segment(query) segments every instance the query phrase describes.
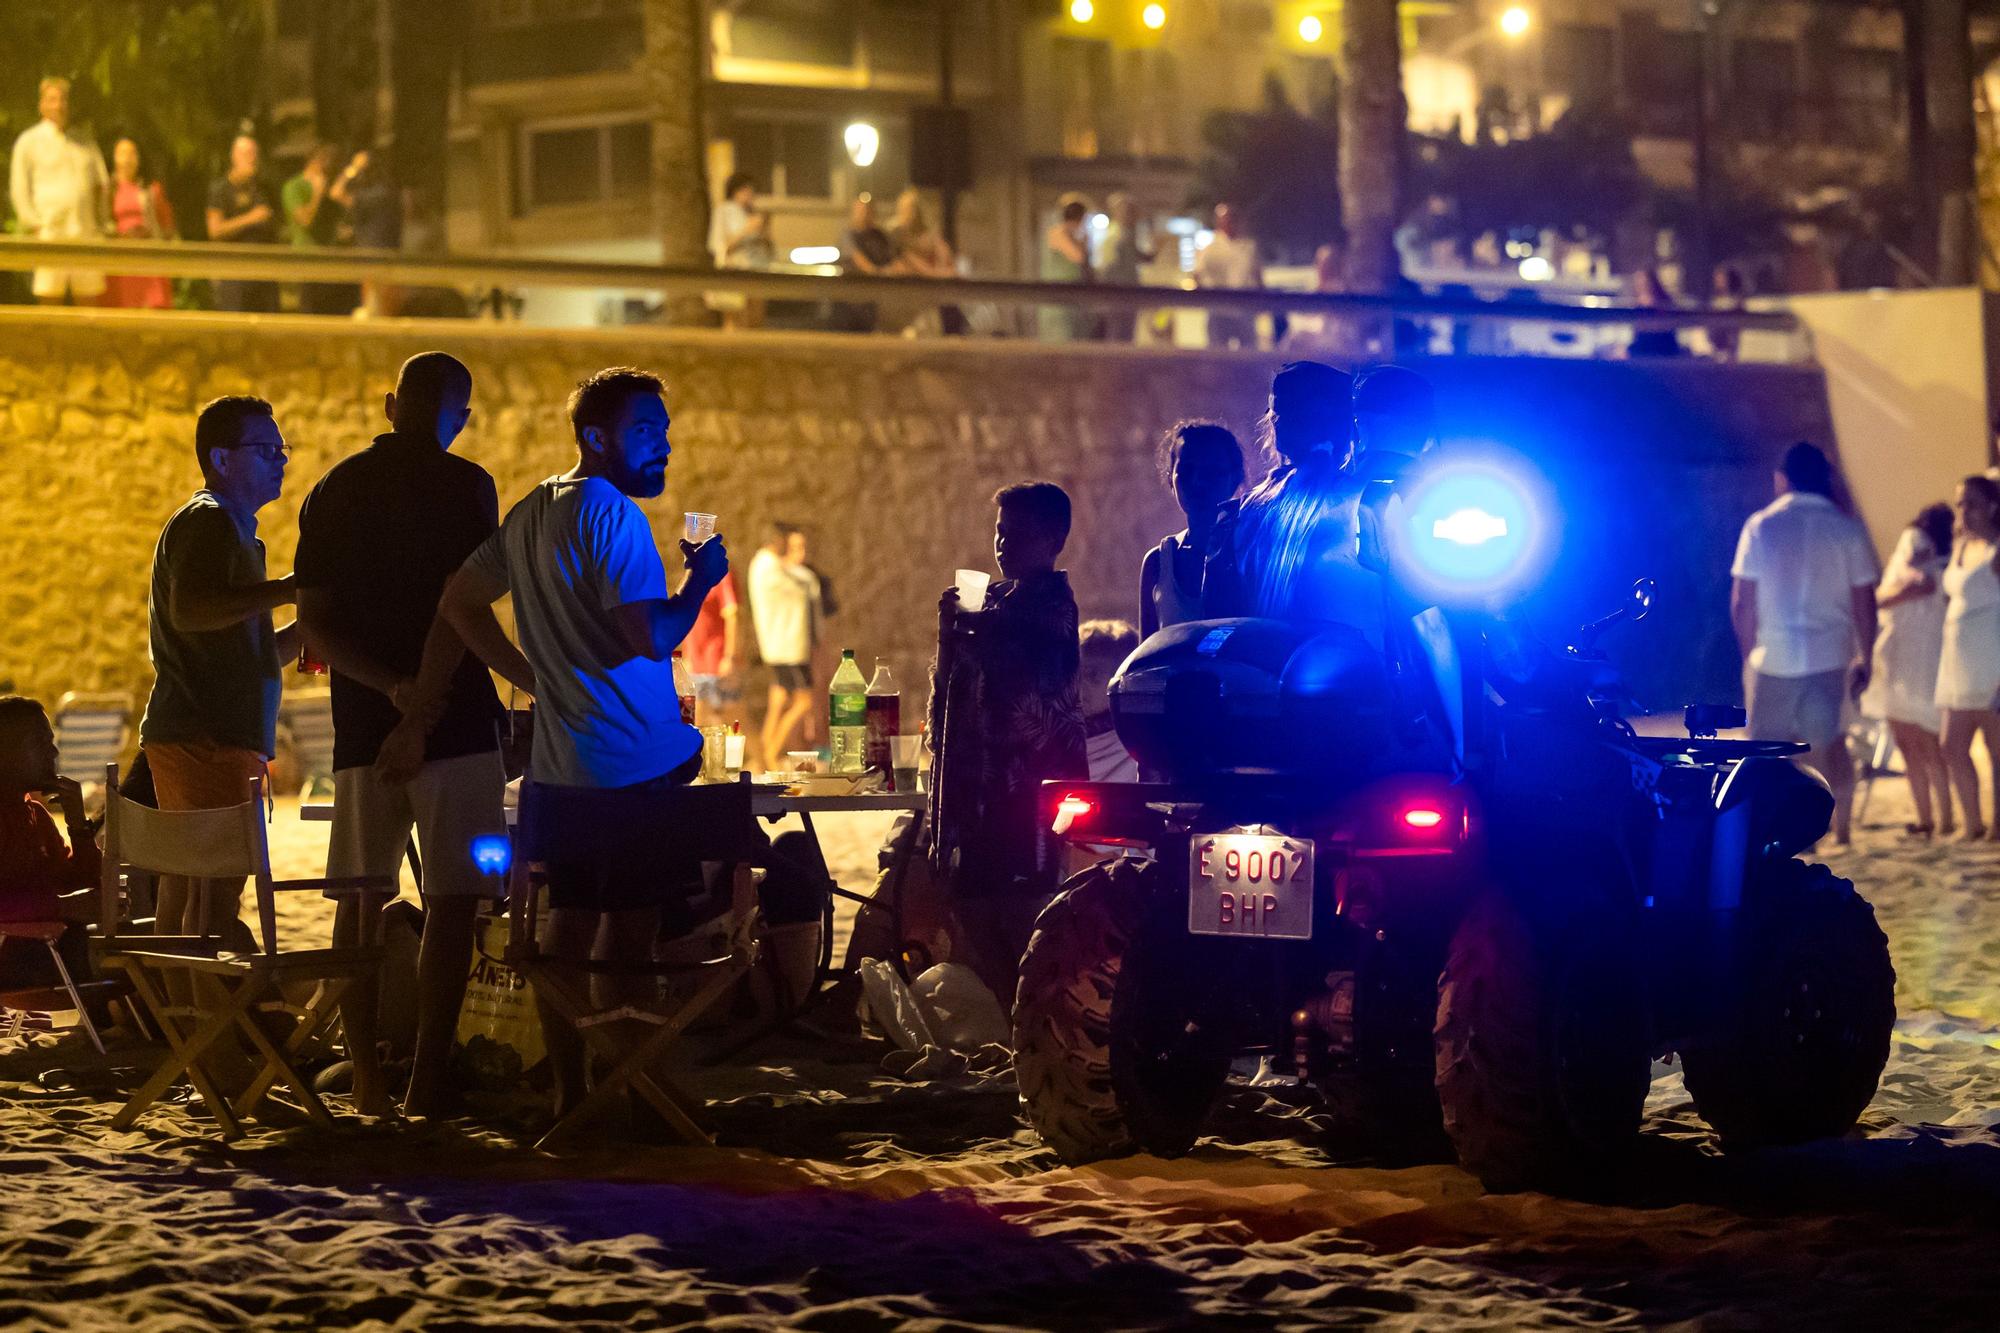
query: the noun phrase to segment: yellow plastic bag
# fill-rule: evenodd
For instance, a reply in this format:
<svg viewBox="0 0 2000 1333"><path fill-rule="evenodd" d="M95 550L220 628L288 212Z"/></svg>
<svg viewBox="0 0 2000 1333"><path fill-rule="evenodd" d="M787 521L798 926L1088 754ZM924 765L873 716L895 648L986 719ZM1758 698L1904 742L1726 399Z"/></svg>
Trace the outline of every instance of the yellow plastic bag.
<svg viewBox="0 0 2000 1333"><path fill-rule="evenodd" d="M476 947L455 1035L474 1074L484 1085L501 1086L515 1082L546 1057L546 1049L538 1011L524 976L500 960L507 946L509 923L504 916L481 916L476 926Z"/></svg>

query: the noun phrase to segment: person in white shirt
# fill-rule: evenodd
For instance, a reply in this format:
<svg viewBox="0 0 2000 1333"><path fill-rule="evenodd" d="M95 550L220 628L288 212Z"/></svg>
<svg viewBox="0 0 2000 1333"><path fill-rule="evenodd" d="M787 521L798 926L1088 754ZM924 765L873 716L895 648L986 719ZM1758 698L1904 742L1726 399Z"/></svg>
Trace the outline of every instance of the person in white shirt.
<svg viewBox="0 0 2000 1333"><path fill-rule="evenodd" d="M1243 234L1241 214L1235 206L1224 201L1215 207L1212 239L1197 255L1194 270L1196 285L1201 288L1231 290L1260 289L1265 285L1256 240ZM1252 316L1211 311L1208 318L1208 342L1211 347L1239 346L1254 350L1256 346L1255 320Z"/></svg>
<svg viewBox="0 0 2000 1333"><path fill-rule="evenodd" d="M1863 715L1885 722L1903 761L1918 821L1905 829L1914 836L1952 835L1956 830L1939 739L1941 716L1935 698L1947 607L1940 580L1952 551L1954 518L1950 507L1940 503L1926 506L1903 531L1876 592L1880 627L1874 647L1870 682L1859 702Z"/></svg>
<svg viewBox="0 0 2000 1333"><path fill-rule="evenodd" d="M570 396L569 411L578 454L575 467L532 488L446 583L408 708L376 759L385 775L411 771L463 650L469 649L503 678L535 697L533 749L520 807L522 858L544 864L547 877L547 945L564 962L642 963L663 929L680 934L695 925L687 894L699 885L700 871L669 834L636 814L654 809L647 799L698 776L702 737L683 720L670 662L709 592L728 572L727 553L719 534L697 546L681 543L686 575L672 592L649 520L634 501L662 494L671 450L663 384L656 375L616 366L588 377ZM559 1016L544 1006L542 1014L555 1085L558 1118L585 1095L583 1041ZM613 973L592 980L594 994L643 993L644 983ZM519 646L502 629L492 604L511 593Z"/></svg>
<svg viewBox="0 0 2000 1333"><path fill-rule="evenodd" d="M818 578L805 562L805 533L790 523L777 523L770 541L754 555L747 573L748 598L760 656L773 673L760 738L765 769L777 769L813 701L813 653L821 593Z"/></svg>
<svg viewBox="0 0 2000 1333"><path fill-rule="evenodd" d="M755 208L756 181L749 173L739 171L728 177L722 200L713 213L708 247L717 269L768 270L777 257L770 235L770 214ZM725 329L755 328L763 323L764 300L735 293L714 293L709 303L721 312Z"/></svg>
<svg viewBox="0 0 2000 1333"><path fill-rule="evenodd" d="M39 85L39 121L15 139L10 166L10 196L16 217L26 234L45 241L98 240L110 234L109 177L101 151L69 128L69 80L50 76ZM104 274L89 270L38 268L33 272L33 293L42 303L59 304L67 298L78 304L95 304L106 289Z"/></svg>
<svg viewBox="0 0 2000 1333"><path fill-rule="evenodd" d="M1876 558L1864 528L1832 500L1833 474L1827 455L1811 444L1799 442L1786 451L1774 479L1779 497L1744 523L1732 565L1731 622L1746 657L1749 728L1752 738L1802 742L1812 747L1803 760L1823 774L1835 798L1834 835L1837 846L1850 844L1854 776L1841 725L1843 702L1867 684L1876 626Z"/></svg>
<svg viewBox="0 0 2000 1333"><path fill-rule="evenodd" d="M1995 710L1996 695L2000 695L2000 482L1975 474L1961 482L1954 499L1957 540L1939 581L1946 603L1934 701L1942 716L1941 750L1948 779L1957 792L1967 841L1986 838L1989 828L2000 831L2000 808L1991 826L1984 819L1977 772L1970 754L1974 732L1984 735L1989 755L2000 755L2000 713Z"/></svg>

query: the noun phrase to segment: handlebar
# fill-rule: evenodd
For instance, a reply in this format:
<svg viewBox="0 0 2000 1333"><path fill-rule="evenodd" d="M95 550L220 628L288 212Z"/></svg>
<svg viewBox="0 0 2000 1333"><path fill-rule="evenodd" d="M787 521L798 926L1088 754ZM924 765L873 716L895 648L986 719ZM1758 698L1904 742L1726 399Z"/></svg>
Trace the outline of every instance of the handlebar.
<svg viewBox="0 0 2000 1333"><path fill-rule="evenodd" d="M1683 754L1695 759L1724 760L1757 757L1793 757L1807 752L1811 747L1803 743L1767 740L1722 740L1710 738L1678 737L1635 737L1635 743L1642 753L1650 755L1668 755Z"/></svg>

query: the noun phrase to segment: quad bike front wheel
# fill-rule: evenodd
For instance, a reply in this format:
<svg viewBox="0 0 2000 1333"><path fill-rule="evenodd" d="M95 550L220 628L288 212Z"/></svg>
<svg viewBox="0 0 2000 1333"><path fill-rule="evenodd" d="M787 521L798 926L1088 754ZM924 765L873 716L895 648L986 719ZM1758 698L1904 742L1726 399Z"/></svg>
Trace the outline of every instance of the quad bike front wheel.
<svg viewBox="0 0 2000 1333"><path fill-rule="evenodd" d="M1725 1011L1720 1032L1681 1051L1684 1083L1698 1111L1729 1149L1790 1144L1843 1134L1852 1127L1873 1097L1888 1054L1895 1013L1895 975L1886 940L1867 901L1828 868L1791 860L1772 868L1765 884L1747 886L1749 902L1735 1002Z"/></svg>
<svg viewBox="0 0 2000 1333"><path fill-rule="evenodd" d="M1633 1146L1639 1129L1651 1072L1642 1007L1618 931L1592 917L1555 926L1535 922L1506 895L1489 891L1474 904L1453 936L1440 986L1433 1046L1436 1085L1446 1130L1462 1164L1495 1190L1589 1184Z"/></svg>
<svg viewBox="0 0 2000 1333"><path fill-rule="evenodd" d="M1228 1040L1204 998L1211 993L1196 969L1187 966L1188 943L1156 862L1122 857L1081 871L1040 915L1021 964L1013 1025L1016 1077L1029 1118L1040 1137L1070 1165L1142 1151L1169 1158L1182 1155L1194 1144L1228 1074Z"/></svg>

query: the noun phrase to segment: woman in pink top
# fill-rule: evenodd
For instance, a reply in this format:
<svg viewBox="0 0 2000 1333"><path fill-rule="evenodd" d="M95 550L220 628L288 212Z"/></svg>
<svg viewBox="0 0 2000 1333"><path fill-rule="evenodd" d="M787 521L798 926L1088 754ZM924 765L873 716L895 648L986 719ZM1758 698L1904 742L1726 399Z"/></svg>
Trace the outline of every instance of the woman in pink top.
<svg viewBox="0 0 2000 1333"><path fill-rule="evenodd" d="M175 231L173 211L159 182L142 178L140 152L134 140L122 137L114 147L112 195L112 213L117 236L127 239L154 240L171 239ZM166 309L172 306L171 281L163 276L112 275L108 280L104 304L113 307L140 309Z"/></svg>

